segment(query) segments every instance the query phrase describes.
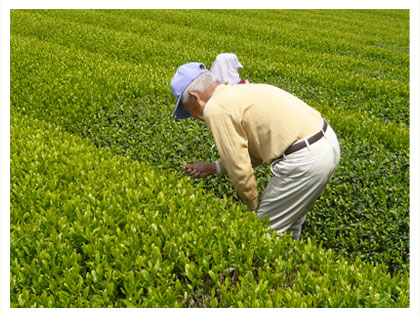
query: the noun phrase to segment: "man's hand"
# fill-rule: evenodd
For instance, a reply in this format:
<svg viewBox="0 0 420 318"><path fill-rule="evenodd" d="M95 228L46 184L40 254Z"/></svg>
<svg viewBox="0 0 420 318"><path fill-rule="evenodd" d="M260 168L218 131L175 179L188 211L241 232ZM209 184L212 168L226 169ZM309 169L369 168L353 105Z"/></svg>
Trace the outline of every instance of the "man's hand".
<svg viewBox="0 0 420 318"><path fill-rule="evenodd" d="M217 174L216 165L214 162L206 162L194 161L194 163L190 164L185 164L184 166L184 170L185 174L193 178L203 178L213 174Z"/></svg>

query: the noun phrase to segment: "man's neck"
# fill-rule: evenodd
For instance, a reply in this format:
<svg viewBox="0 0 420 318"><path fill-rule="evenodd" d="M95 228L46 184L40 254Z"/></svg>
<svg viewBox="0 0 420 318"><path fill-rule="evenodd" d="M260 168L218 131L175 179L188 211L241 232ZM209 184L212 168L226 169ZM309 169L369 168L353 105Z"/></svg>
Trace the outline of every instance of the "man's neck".
<svg viewBox="0 0 420 318"><path fill-rule="evenodd" d="M213 96L215 89L220 85L222 84L218 83L212 83L205 91L203 95L203 100L206 104L207 103L209 99Z"/></svg>

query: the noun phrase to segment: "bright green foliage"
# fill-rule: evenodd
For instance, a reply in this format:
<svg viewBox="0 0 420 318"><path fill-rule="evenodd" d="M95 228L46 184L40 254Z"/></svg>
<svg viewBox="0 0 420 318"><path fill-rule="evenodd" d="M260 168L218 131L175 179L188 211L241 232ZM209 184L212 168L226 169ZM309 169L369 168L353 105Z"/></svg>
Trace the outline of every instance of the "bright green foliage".
<svg viewBox="0 0 420 318"><path fill-rule="evenodd" d="M342 158L333 179L308 215L303 235L313 241L307 246L321 246L343 256L364 274L374 267L366 267L360 261L377 264L391 275L383 283L392 285L395 275L407 275L409 265L409 10L29 10L11 10L11 119L16 123L12 132L12 156L28 147L39 148L38 142L18 141L21 115L27 124L44 126L50 133L41 133L46 143L57 129L81 137L94 158L97 148L87 146L87 141L131 160L110 156L103 166L84 160L66 160L67 146L60 147L53 165L42 164L42 153L35 151L39 157L16 166L12 161L11 197L11 221L14 255L38 255L48 266L55 259L56 272L44 269L41 276L31 273L31 258L27 256L27 267L15 267L19 257L13 258L12 303L19 306L48 304L33 297L45 291L54 306L66 305L57 300L82 286L86 297L71 296L73 306L159 306L204 306L211 297L213 306L259 306L255 301L239 294L248 288L256 290L262 276L275 272L276 256L288 263L307 264L313 275L309 277L304 292L288 292L289 283L262 280L259 290L277 295L271 297L273 306L333 306L329 301L315 301L320 273L312 265L302 260L306 242L293 243L297 253L283 253L264 248L256 267L236 273L233 265L224 259L243 244L254 250L265 244L250 245L248 234L255 240L266 240L263 222L245 212L227 177L215 176L201 181L182 179L180 188L197 187L201 194L190 192L179 204L167 198L177 188L161 185L150 195L129 201L124 190L134 171L139 180L149 179L153 185L169 175L174 185L182 176L182 165L188 160L216 160L218 156L211 134L204 124L193 120L176 121L171 118L175 102L168 85L178 65L192 61L202 61L209 67L219 52L235 52L244 66L240 75L252 82L270 83L286 89L320 111L337 132L342 150ZM386 298L372 280L364 281L362 294L353 291L362 285L353 284L346 296L353 301L332 302L337 306L407 306L406 280L398 292L391 286ZM141 236L127 237L132 229L142 233L145 226L151 231L150 240L164 237L175 242L170 258L162 253L162 245L156 244L162 256L159 266L148 258L153 251L149 241ZM338 272L327 292L341 299L346 293L338 282L348 268L326 263ZM189 204L199 206L205 220L183 223L175 215L193 209ZM134 250L144 245L148 256L134 267L129 251L120 250L120 242ZM208 276L195 285L187 282L200 276L201 253L207 253ZM270 177L268 166L256 170L259 189L261 193ZM157 290L150 303L147 296L158 275L161 282L167 278L169 287ZM61 297L53 293L62 286L62 275L75 275L70 289L60 289ZM211 237L205 243L200 236L188 236L190 229L197 225ZM224 242L228 225L237 230L238 241ZM108 270L107 292L94 284ZM59 282L51 288L40 282L53 281L49 275L55 275ZM184 250L184 256L175 252L181 243L191 242ZM166 199L154 202L150 197L157 197L161 191ZM64 256L76 267L62 266ZM201 198L198 202L185 199L192 194ZM163 268L159 275L151 270L155 265ZM54 220L57 210L64 211L64 216ZM32 185L21 189L19 179ZM225 291L217 283L233 285ZM198 251L195 246L200 242L206 251ZM56 248L60 243L65 244L66 252ZM229 254L218 244L228 244ZM246 262L247 256L242 256L237 266ZM97 250L99 254L94 260L87 261ZM118 255L126 257L117 262L112 259ZM105 264L102 269L96 270L97 262ZM106 240L95 245L90 240ZM30 220L37 225L23 226ZM74 268L71 273L65 273L65 268ZM233 293L222 301L222 295ZM35 178L44 176L41 182Z"/></svg>
<svg viewBox="0 0 420 318"><path fill-rule="evenodd" d="M408 307L408 274L391 277L384 266L375 267L364 263L359 259L351 263L328 250L317 247L311 240L294 242L289 236L278 237L252 213L248 213L230 200L216 200L200 187L193 187L185 177L181 179L174 173L158 173L149 165L134 161L97 148L84 140L66 133L57 126L14 113L11 122L11 307L360 307Z"/></svg>
<svg viewBox="0 0 420 318"><path fill-rule="evenodd" d="M337 132L342 148L342 159L331 184L308 216L304 233L336 251L378 263L386 262L391 272L404 271L409 263L408 217L409 195L409 132L408 11L352 10L276 10L272 11L210 10L185 11L181 10L11 10L11 106L23 113L60 125L70 132L90 139L97 145L171 171L177 171L180 177L182 164L189 159L213 160L218 158L211 134L203 123L190 120L177 122L172 119L174 100L170 93L169 82L178 66L188 61L204 61L209 67L217 54L226 51L236 52L245 67L240 74L254 82L270 83L290 91L321 111ZM239 200L226 177L213 177L205 181L205 188L219 197L228 196ZM267 166L256 170L261 193L270 177Z"/></svg>

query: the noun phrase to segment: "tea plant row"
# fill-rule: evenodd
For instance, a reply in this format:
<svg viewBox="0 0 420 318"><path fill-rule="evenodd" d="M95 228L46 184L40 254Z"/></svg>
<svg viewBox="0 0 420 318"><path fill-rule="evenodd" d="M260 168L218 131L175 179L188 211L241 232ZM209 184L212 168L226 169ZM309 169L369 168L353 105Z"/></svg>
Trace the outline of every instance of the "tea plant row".
<svg viewBox="0 0 420 318"><path fill-rule="evenodd" d="M201 187L191 185L186 178L180 179L177 174L157 171L149 164L136 161L96 147L89 141L70 134L59 126L12 111L11 122L11 200L10 271L11 307L275 307L405 307L409 306L408 273L391 276L383 265L375 267L360 260L351 261L317 245L311 240L294 241L288 236L278 237L252 213L248 213L230 199L216 200Z"/></svg>
<svg viewBox="0 0 420 318"><path fill-rule="evenodd" d="M200 123L192 121L175 122L171 117L174 102L169 89L169 82L178 65L192 60L203 61L209 66L216 55L222 51L235 51L245 66L241 74L253 82L267 82L287 89L321 111L338 133L342 149L342 160L330 185L310 213L304 230L306 236L340 253L371 262L386 264L391 272L407 271L409 262L409 171L408 88L408 13L404 11L332 11L204 11L141 10L137 11L43 10L13 10L11 16L11 107L24 114L57 124L69 132L87 138L97 145L142 162L150 162L155 168L178 173L181 178L181 166L188 159L214 160L218 157L210 132ZM236 197L226 177L213 177L202 186L219 198ZM265 166L256 171L261 192L270 177ZM237 29L237 23L246 18L253 22Z"/></svg>

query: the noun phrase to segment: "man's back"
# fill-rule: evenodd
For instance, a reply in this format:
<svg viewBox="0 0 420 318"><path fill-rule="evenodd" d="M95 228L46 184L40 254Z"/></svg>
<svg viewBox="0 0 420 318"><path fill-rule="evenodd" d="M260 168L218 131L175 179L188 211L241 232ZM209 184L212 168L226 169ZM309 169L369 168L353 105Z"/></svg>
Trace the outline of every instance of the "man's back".
<svg viewBox="0 0 420 318"><path fill-rule="evenodd" d="M295 141L306 137L319 130L322 122L320 113L293 95L277 87L265 84L248 84L244 85L234 85L230 86L220 85L216 88L212 98L208 101L204 113L204 119L212 131L217 144L219 138L223 138L227 142L234 146L236 142L240 142L237 138L243 138L242 134L246 136L249 153L256 158L261 159L268 163L278 157Z"/></svg>

